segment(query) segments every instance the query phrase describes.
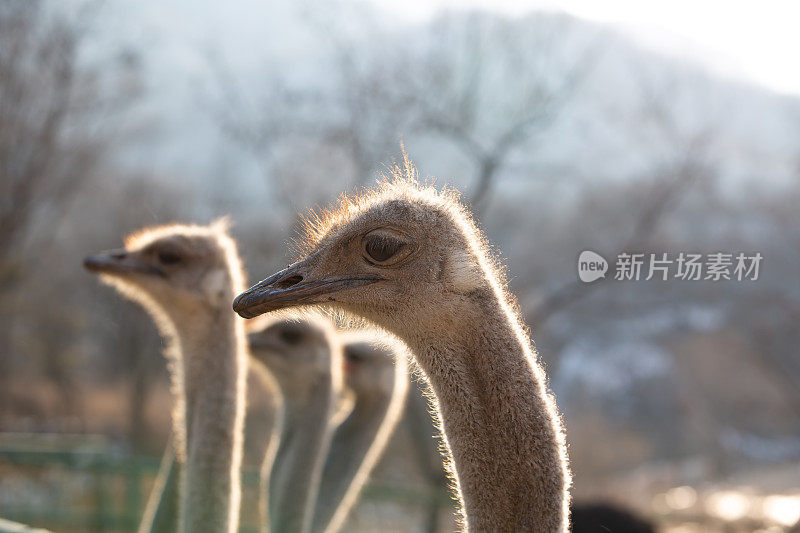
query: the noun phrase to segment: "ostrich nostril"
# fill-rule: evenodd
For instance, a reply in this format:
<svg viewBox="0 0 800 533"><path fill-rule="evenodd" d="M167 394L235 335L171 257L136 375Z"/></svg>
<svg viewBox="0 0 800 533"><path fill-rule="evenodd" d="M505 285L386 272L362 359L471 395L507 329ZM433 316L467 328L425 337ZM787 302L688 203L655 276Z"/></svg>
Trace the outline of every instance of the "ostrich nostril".
<svg viewBox="0 0 800 533"><path fill-rule="evenodd" d="M125 259L127 256L127 252L125 251L117 251L119 252L114 252L109 254L112 259L119 260Z"/></svg>
<svg viewBox="0 0 800 533"><path fill-rule="evenodd" d="M289 288L303 281L303 275L293 275L289 277L279 281L274 284L274 288L283 289Z"/></svg>

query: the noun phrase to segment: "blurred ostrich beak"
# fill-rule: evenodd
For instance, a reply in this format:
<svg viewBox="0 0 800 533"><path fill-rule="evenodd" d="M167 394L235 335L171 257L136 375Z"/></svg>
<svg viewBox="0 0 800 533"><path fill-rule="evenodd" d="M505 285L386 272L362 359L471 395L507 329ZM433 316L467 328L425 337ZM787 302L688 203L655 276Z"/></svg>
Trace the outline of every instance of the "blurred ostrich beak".
<svg viewBox="0 0 800 533"><path fill-rule="evenodd" d="M255 285L238 296L233 303L233 310L244 318L252 318L271 311L294 306L307 305L328 301L335 301L333 294L346 290L371 284L381 280L380 276L373 274L365 274L341 276L319 279L309 275L305 260L292 265Z"/></svg>
<svg viewBox="0 0 800 533"><path fill-rule="evenodd" d="M85 257L83 263L84 267L91 272L97 273L118 274L125 274L134 273L151 275L164 276L164 272L159 268L142 261L125 249L116 249Z"/></svg>

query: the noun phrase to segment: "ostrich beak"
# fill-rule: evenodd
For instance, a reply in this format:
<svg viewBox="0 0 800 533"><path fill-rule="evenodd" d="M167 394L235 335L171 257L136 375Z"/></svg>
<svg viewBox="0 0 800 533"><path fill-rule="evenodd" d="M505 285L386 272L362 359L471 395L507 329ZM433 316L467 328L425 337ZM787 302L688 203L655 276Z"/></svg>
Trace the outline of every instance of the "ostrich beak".
<svg viewBox="0 0 800 533"><path fill-rule="evenodd" d="M365 274L341 276L319 279L315 279L308 274L305 262L301 261L292 265L255 285L238 296L233 303L233 310L244 318L252 318L271 311L294 306L307 305L334 300L332 294L346 290L371 284L381 280L380 276L373 274Z"/></svg>
<svg viewBox="0 0 800 533"><path fill-rule="evenodd" d="M164 272L159 268L141 261L125 249L116 249L85 257L83 263L84 267L91 272L97 273L118 274L124 274L135 273L162 276L164 276Z"/></svg>

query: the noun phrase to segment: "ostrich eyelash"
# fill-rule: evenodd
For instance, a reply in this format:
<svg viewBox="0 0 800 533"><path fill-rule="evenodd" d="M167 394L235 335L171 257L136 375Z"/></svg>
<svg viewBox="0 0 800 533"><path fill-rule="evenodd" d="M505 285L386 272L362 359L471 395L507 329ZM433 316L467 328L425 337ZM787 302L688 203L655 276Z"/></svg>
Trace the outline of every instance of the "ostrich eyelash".
<svg viewBox="0 0 800 533"><path fill-rule="evenodd" d="M365 238L364 249L368 261L374 264L382 263L392 258L403 249L404 243L388 237L375 235Z"/></svg>

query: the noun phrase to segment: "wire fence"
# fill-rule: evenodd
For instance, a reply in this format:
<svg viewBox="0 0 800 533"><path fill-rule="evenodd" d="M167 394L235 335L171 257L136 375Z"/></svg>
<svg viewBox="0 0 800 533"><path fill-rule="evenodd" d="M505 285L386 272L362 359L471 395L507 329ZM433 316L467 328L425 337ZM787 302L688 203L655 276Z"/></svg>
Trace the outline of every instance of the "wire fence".
<svg viewBox="0 0 800 533"><path fill-rule="evenodd" d="M37 435L3 434L0 438L0 517L38 527L46 527L61 532L83 531L102 532L136 532L149 494L159 468L160 458L134 455L115 451L104 437L57 435ZM437 488L371 484L363 490L362 500L382 501L422 509L451 508L452 502L447 495ZM254 533L259 531L257 507L259 471L243 470L243 506L240 533Z"/></svg>

